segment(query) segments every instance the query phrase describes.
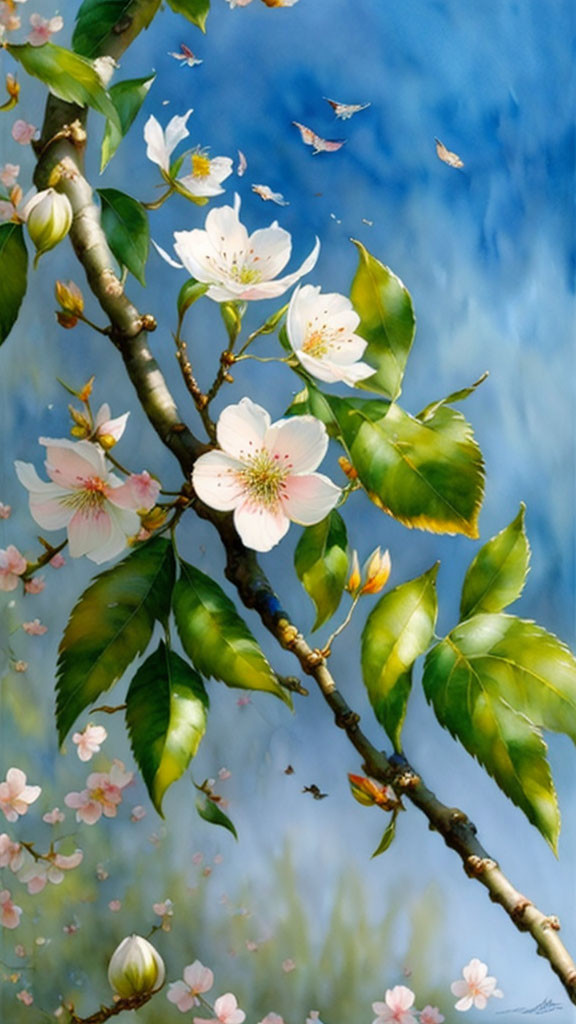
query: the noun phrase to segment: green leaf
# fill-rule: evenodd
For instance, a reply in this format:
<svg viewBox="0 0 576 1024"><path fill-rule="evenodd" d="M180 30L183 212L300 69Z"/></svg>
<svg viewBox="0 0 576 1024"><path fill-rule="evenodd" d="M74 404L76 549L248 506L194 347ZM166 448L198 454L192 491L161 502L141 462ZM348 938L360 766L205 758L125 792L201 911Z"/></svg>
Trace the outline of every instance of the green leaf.
<svg viewBox="0 0 576 1024"><path fill-rule="evenodd" d="M381 840L378 846L371 856L371 859L381 855L389 849L395 837L396 831L397 814L393 814L391 819L385 830Z"/></svg>
<svg viewBox="0 0 576 1024"><path fill-rule="evenodd" d="M288 417L292 416L313 415L324 424L330 437L338 439L341 433L339 424L330 407L328 397L310 383L299 392L295 396L291 404L284 414Z"/></svg>
<svg viewBox="0 0 576 1024"><path fill-rule="evenodd" d="M544 729L567 733L576 743L576 661L570 651L555 637L534 623L501 613L476 615L461 624L430 652L426 659L423 682L427 698L433 705L438 719L486 768L506 794L520 807L555 849L559 826L555 792L546 760L546 747L539 730Z"/></svg>
<svg viewBox="0 0 576 1024"><path fill-rule="evenodd" d="M375 400L341 399L324 396L337 421L350 458L361 482L373 502L405 525L437 533L460 533L472 538L478 537L477 520L483 496L484 470L482 455L469 424L459 412L447 407L439 408L427 422L423 423L406 413L397 405Z"/></svg>
<svg viewBox="0 0 576 1024"><path fill-rule="evenodd" d="M529 568L530 550L524 526L525 506L522 502L518 515L508 526L484 545L479 551L468 568L463 585L460 608L460 619L466 619L479 612L499 612L518 599L521 595Z"/></svg>
<svg viewBox="0 0 576 1024"><path fill-rule="evenodd" d="M174 12L181 14L189 21L198 27L204 32L206 31L206 22L210 9L210 0L168 0L170 6Z"/></svg>
<svg viewBox="0 0 576 1024"><path fill-rule="evenodd" d="M418 414L416 418L424 422L433 417L434 414L441 406L453 404L464 400L471 396L480 385L486 380L489 375L488 370L471 385L462 389L456 391L444 398L433 402L428 405Z"/></svg>
<svg viewBox="0 0 576 1024"><path fill-rule="evenodd" d="M362 635L361 657L363 677L370 701L376 716L385 729L397 752L402 751L400 738L412 681L412 667L416 659L426 651L433 637L437 614L436 579L438 568L437 564L421 576L397 587L384 595L369 614Z"/></svg>
<svg viewBox="0 0 576 1024"><path fill-rule="evenodd" d="M156 620L167 622L175 573L174 558L171 543L162 538L154 538L135 549L119 563L97 576L73 610L59 648L56 715L60 742L64 739L79 714L117 681L137 655L143 652L149 643Z"/></svg>
<svg viewBox="0 0 576 1024"><path fill-rule="evenodd" d="M130 271L143 287L145 285L145 269L148 256L149 242L149 229L147 213L137 200L115 189L97 189L102 205L101 216L102 226L111 250L119 263Z"/></svg>
<svg viewBox="0 0 576 1024"><path fill-rule="evenodd" d="M226 828L238 840L236 828L230 819L220 808L216 803L203 794L196 798L196 809L201 818L210 823L216 825Z"/></svg>
<svg viewBox="0 0 576 1024"><path fill-rule="evenodd" d="M174 589L173 605L177 628L185 650L199 672L206 678L212 677L223 681L227 686L272 693L291 706L289 695L279 684L271 667L244 621L238 614L233 603L215 581L186 562L180 561L181 575Z"/></svg>
<svg viewBox="0 0 576 1024"><path fill-rule="evenodd" d="M103 171L115 153L120 143L129 130L141 107L156 76L152 74L151 76L123 81L112 86L109 92L110 97L118 114L119 125L109 121L107 123L102 143L100 172Z"/></svg>
<svg viewBox="0 0 576 1024"><path fill-rule="evenodd" d="M182 286L179 293L177 301L177 309L179 318L182 319L189 308L200 298L206 293L210 285L199 282L194 278L190 278Z"/></svg>
<svg viewBox="0 0 576 1024"><path fill-rule="evenodd" d="M205 733L209 701L201 678L183 659L160 642L158 649L139 668L130 685L127 695L126 719L133 753L142 774L155 809L161 814L163 797L168 787L185 772Z"/></svg>
<svg viewBox="0 0 576 1024"><path fill-rule="evenodd" d="M27 280L28 256L24 240L22 225L14 223L0 224L0 345L6 340L17 318L20 307L26 292Z"/></svg>
<svg viewBox="0 0 576 1024"><path fill-rule="evenodd" d="M160 6L160 0L153 4L138 4L133 0L84 0L78 11L72 41L73 49L84 57L93 58L103 53L103 45L116 26L120 27L135 17L139 19L143 28L148 26Z"/></svg>
<svg viewBox="0 0 576 1024"><path fill-rule="evenodd" d="M361 320L356 332L369 343L362 359L377 368L374 375L358 383L357 387L381 393L394 400L400 395L404 371L415 334L415 318L410 294L397 276L369 253L359 241L352 240L359 251L359 265L351 287L350 298Z"/></svg>
<svg viewBox="0 0 576 1024"><path fill-rule="evenodd" d="M83 106L90 106L101 113L119 127L118 113L103 85L97 72L90 61L74 52L47 42L40 46L33 46L29 44L6 44L6 49L24 68L28 74L38 78L45 83L54 95L66 101Z"/></svg>
<svg viewBox="0 0 576 1024"><path fill-rule="evenodd" d="M332 511L327 517L316 525L305 528L296 547L294 560L297 576L316 607L316 620L311 630L316 630L333 615L339 606L347 579L348 567L347 533L344 521L337 511Z"/></svg>

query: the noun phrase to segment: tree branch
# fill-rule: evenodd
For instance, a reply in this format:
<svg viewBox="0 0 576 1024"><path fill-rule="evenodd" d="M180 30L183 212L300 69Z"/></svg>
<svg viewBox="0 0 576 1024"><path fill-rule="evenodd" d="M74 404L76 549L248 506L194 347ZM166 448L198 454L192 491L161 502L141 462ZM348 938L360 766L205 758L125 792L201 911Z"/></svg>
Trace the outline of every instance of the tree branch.
<svg viewBox="0 0 576 1024"><path fill-rule="evenodd" d="M447 846L457 853L467 874L481 883L494 901L501 905L518 930L530 932L536 943L538 952L547 959L561 981L571 1001L576 1004L576 965L559 938L559 921L542 913L515 888L477 839L476 828L463 811L442 804L405 759L387 755L374 746L359 726L360 719L339 691L321 652L312 649L288 618L253 552L245 548L234 528L230 515L216 512L195 499L193 506L198 515L214 523L227 553L226 574L246 606L256 610L263 623L281 645L294 654L304 672L315 680L339 727L343 728L371 776L396 788L424 814L430 826L442 836ZM52 97L48 98L35 182L44 186L56 164L64 175L59 186L72 202L74 217L70 236L75 252L85 271L88 283L110 322L109 336L119 351L143 409L163 444L173 453L188 480L196 458L208 447L198 440L184 422L149 347L148 334L153 322L131 304L117 275L101 226L91 187L83 175L83 139L67 137L66 126L77 120L83 125L86 112ZM158 7L158 0L133 0L131 27L123 33L114 31L102 45L101 53L117 57ZM103 1021L102 1011L84 1021Z"/></svg>

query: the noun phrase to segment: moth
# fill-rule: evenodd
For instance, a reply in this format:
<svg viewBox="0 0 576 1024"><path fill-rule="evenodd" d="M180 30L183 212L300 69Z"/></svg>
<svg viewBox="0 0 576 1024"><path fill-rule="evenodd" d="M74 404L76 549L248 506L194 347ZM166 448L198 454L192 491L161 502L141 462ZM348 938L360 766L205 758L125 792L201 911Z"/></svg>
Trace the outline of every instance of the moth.
<svg viewBox="0 0 576 1024"><path fill-rule="evenodd" d="M440 160L452 167L459 168L463 167L464 163L456 153L449 151L439 139L435 138L437 156Z"/></svg>
<svg viewBox="0 0 576 1024"><path fill-rule="evenodd" d="M302 791L304 793L311 793L315 800L320 800L325 798L329 795L326 793L322 793L317 785L313 783L309 786L305 786Z"/></svg>
<svg viewBox="0 0 576 1024"><path fill-rule="evenodd" d="M175 60L183 62L181 65L182 67L186 66L193 67L204 62L196 56L189 47L182 43L180 46L181 53L173 52L169 52L169 55L175 59Z"/></svg>
<svg viewBox="0 0 576 1024"><path fill-rule="evenodd" d="M313 146L313 155L323 152L333 152L338 150L344 145L346 140L328 140L324 139L318 135L309 128L298 122L294 121L292 123L298 128L303 142L307 145Z"/></svg>
<svg viewBox="0 0 576 1024"><path fill-rule="evenodd" d="M267 201L271 201L280 206L286 206L290 204L281 193L273 192L268 185L253 184L251 187L253 192L260 196L261 199Z"/></svg>
<svg viewBox="0 0 576 1024"><path fill-rule="evenodd" d="M371 103L363 104L346 104L324 97L326 101L333 109L337 118L344 120L349 119L355 114L370 107Z"/></svg>

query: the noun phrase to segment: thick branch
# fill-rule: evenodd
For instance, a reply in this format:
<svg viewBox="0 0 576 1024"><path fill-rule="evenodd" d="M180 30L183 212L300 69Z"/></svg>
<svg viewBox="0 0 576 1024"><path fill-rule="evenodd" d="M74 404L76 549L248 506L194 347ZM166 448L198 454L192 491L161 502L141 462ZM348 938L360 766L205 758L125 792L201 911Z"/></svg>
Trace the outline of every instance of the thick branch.
<svg viewBox="0 0 576 1024"><path fill-rule="evenodd" d="M364 762L366 771L380 781L391 784L424 813L431 827L441 834L446 844L458 854L468 875L485 886L493 900L500 904L518 929L531 932L539 953L547 959L564 986L572 1002L576 1004L576 966L559 938L557 919L543 914L513 886L477 839L475 826L462 811L442 804L405 760L387 756L374 746L359 726L359 718L339 691L321 653L312 650L284 612L253 552L244 548L229 517L194 502L196 513L210 520L217 529L227 553L227 578L235 585L245 606L256 609L264 624L283 647L293 652L305 673L313 677L335 717ZM163 444L175 455L187 479L198 455L206 448L184 423L149 347L147 333L152 319L142 316L128 299L113 269L113 263L100 223L91 188L82 173L82 153L79 144L61 136L65 126L76 118L83 120L82 112L51 97L48 102L36 178L38 184L45 184L56 163L66 175L60 186L70 199L75 215L70 235L76 253L85 270L88 283L110 321L110 336L120 353L144 411ZM156 10L158 0L134 0L133 15ZM116 32L101 49L117 57L121 51ZM60 136L52 145L49 141L54 135ZM97 1015L87 1020L108 1019Z"/></svg>

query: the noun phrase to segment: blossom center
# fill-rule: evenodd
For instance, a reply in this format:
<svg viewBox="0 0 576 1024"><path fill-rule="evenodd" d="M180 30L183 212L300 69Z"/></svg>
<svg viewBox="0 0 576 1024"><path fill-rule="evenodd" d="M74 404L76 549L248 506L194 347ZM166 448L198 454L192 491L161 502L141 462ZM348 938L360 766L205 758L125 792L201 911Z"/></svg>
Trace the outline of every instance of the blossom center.
<svg viewBox="0 0 576 1024"><path fill-rule="evenodd" d="M192 175L197 178L205 178L210 176L211 168L211 161L206 155L199 153L193 153L191 158L192 168Z"/></svg>
<svg viewBox="0 0 576 1024"><path fill-rule="evenodd" d="M230 275L231 279L241 284L251 284L260 282L262 279L262 272L256 268L246 265L239 266L237 262L233 262L230 271Z"/></svg>
<svg viewBox="0 0 576 1024"><path fill-rule="evenodd" d="M266 507L274 506L278 501L291 467L281 465L278 456L272 457L268 451L263 448L248 460L244 469L239 471L238 476L244 488L255 502Z"/></svg>
<svg viewBox="0 0 576 1024"><path fill-rule="evenodd" d="M107 483L96 476L82 480L81 486L76 490L63 496L61 500L63 504L70 508L78 510L97 511L103 507L108 497L109 489Z"/></svg>
<svg viewBox="0 0 576 1024"><path fill-rule="evenodd" d="M329 348L330 338L321 330L313 330L308 333L302 346L303 351L313 358L319 358L325 355Z"/></svg>

